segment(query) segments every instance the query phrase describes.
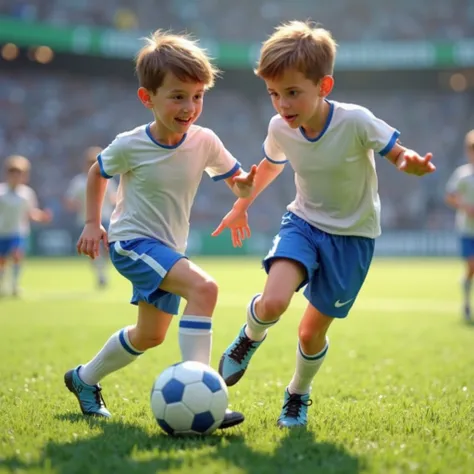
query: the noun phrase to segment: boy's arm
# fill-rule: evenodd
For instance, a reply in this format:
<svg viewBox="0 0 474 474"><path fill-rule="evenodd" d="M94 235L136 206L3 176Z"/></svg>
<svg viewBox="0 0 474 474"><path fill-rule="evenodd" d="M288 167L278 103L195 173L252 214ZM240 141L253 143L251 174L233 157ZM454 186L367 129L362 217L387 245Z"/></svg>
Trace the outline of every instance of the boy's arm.
<svg viewBox="0 0 474 474"><path fill-rule="evenodd" d="M246 211L260 193L270 185L283 170L284 166L281 164L276 164L269 161L268 159L264 158L259 164L256 170L255 177L251 194L247 197L238 199L232 208L242 211Z"/></svg>
<svg viewBox="0 0 474 474"><path fill-rule="evenodd" d="M107 185L107 179L102 176L98 161L90 167L88 174L86 193L86 225L91 224L95 226L100 226L101 222L101 212Z"/></svg>
<svg viewBox="0 0 474 474"><path fill-rule="evenodd" d="M43 210L38 208L31 208L29 214L30 220L40 223L46 223L51 221L52 217L51 211L47 210Z"/></svg>
<svg viewBox="0 0 474 474"><path fill-rule="evenodd" d="M29 188L29 205L28 216L31 221L41 223L46 223L52 221L52 214L50 210L43 210L39 208L38 201L36 194L33 189Z"/></svg>
<svg viewBox="0 0 474 474"><path fill-rule="evenodd" d="M224 229L229 228L231 232L231 237L234 247L242 247L242 241L251 236L250 228L248 224L247 210L256 198L282 171L284 166L270 162L268 159L264 158L260 163L257 168L251 194L246 198L240 198L235 202L233 207L229 213L224 217L219 225L211 235L216 236L220 234Z"/></svg>
<svg viewBox="0 0 474 474"><path fill-rule="evenodd" d="M256 165L253 165L248 173L239 168L237 172L230 177L225 179L225 182L236 196L240 198L245 198L250 196L252 192L254 183L255 176L257 168Z"/></svg>

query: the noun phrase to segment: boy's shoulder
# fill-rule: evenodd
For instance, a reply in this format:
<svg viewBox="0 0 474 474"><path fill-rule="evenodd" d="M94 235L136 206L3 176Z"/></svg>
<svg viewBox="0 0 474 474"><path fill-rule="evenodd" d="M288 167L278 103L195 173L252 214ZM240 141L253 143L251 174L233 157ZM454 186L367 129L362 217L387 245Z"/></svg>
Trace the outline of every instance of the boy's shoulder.
<svg viewBox="0 0 474 474"><path fill-rule="evenodd" d="M357 121L370 119L374 117L374 114L367 108L358 104L335 101L331 100L329 102L332 107L333 111L333 116L337 119L348 121Z"/></svg>
<svg viewBox="0 0 474 474"><path fill-rule="evenodd" d="M213 140L217 138L217 135L212 129L198 125L194 124L192 124L187 133L190 137L191 136L204 140Z"/></svg>
<svg viewBox="0 0 474 474"><path fill-rule="evenodd" d="M473 176L474 174L474 166L469 163L457 167L454 171L454 175L455 173L459 178L463 178Z"/></svg>
<svg viewBox="0 0 474 474"><path fill-rule="evenodd" d="M115 140L125 143L138 137L138 138L142 138L147 133L146 131L149 124L145 124L138 126L133 129L127 131L121 132L117 134Z"/></svg>

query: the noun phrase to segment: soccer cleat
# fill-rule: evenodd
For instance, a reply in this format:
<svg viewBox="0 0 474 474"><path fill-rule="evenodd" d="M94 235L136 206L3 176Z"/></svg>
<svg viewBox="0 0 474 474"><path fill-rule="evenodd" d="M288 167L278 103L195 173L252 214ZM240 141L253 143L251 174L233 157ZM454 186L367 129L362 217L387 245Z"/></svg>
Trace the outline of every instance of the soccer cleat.
<svg viewBox="0 0 474 474"><path fill-rule="evenodd" d="M226 350L222 356L219 365L219 372L228 386L233 386L241 379L244 374L253 355L265 338L261 341L252 341L245 333L245 329L246 325L244 325L240 331L238 336Z"/></svg>
<svg viewBox="0 0 474 474"><path fill-rule="evenodd" d="M224 419L219 427L219 429L225 429L233 427L242 423L245 419L244 415L242 413L235 411L231 411L230 409L226 409L226 411Z"/></svg>
<svg viewBox="0 0 474 474"><path fill-rule="evenodd" d="M309 394L300 395L298 394L290 394L288 389L285 391L284 402L280 416L278 419L277 424L280 428L290 428L304 426L307 424L307 413L308 407L312 404L312 400L309 398Z"/></svg>
<svg viewBox="0 0 474 474"><path fill-rule="evenodd" d="M99 384L93 385L88 385L81 380L79 376L80 366L67 372L64 377L64 381L66 386L77 398L79 402L81 410L84 415L109 418L111 415L107 408L101 393L101 388Z"/></svg>

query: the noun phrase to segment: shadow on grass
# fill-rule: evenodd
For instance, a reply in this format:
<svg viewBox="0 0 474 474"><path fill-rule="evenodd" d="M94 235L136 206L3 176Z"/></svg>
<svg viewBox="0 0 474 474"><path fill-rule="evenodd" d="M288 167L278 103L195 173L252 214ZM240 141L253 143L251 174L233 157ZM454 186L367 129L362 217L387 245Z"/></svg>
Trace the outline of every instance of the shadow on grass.
<svg viewBox="0 0 474 474"><path fill-rule="evenodd" d="M51 441L45 445L40 459L36 462L26 462L17 456L0 459L0 466L12 472L45 472L61 474L105 474L160 473L180 469L184 472L224 472L233 468L247 474L305 474L322 473L326 474L339 473L349 474L358 473L362 466L358 458L347 452L342 446L315 440L314 434L306 430L286 430L273 452L262 452L262 447L257 445L249 446L238 428L205 437L190 437L174 438L158 432L152 435L139 426L115 421L99 419L89 419L90 427L100 432L88 438L62 443ZM84 422L83 416L78 414L58 415L58 420L70 423Z"/></svg>

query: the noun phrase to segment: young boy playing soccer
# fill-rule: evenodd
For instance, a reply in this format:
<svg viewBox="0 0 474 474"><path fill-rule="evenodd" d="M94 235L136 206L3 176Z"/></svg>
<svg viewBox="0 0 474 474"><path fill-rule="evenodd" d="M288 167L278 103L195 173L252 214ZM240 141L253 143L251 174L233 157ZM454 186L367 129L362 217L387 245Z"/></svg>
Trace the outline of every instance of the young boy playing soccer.
<svg viewBox="0 0 474 474"><path fill-rule="evenodd" d="M133 286L132 304L138 305L138 324L118 330L91 361L67 372L65 376L66 386L77 396L83 414L107 417L111 416L102 398L98 382L107 375L133 362L146 350L162 344L173 316L177 313L181 296L188 302L179 323L179 341L182 359L210 364L212 315L216 305L218 288L215 281L200 268L185 257L191 207L204 170L216 181L224 180L237 196L245 197L251 195L256 166L247 174L241 170L240 165L211 130L193 124L201 114L205 90L213 86L216 71L203 50L187 37L164 34L157 31L137 56L136 69L139 82L138 96L143 105L153 113L154 121L119 135L100 155L88 174L85 228L77 244L78 252L96 258L101 240L108 244L113 265ZM117 204L112 215L108 235L101 224L101 210L107 179L120 174ZM226 428L241 423L244 419L242 414L228 410L220 428Z"/></svg>
<svg viewBox="0 0 474 474"><path fill-rule="evenodd" d="M474 275L474 130L472 130L465 135L465 150L468 163L459 167L454 171L447 184L446 189L446 203L450 206L456 209L456 228L460 236L461 254L466 263L466 273L462 283L463 291L463 311L464 317L467 322L471 322L471 305L470 301L472 282Z"/></svg>
<svg viewBox="0 0 474 474"><path fill-rule="evenodd" d="M6 182L0 184L0 296L3 289L3 280L7 261L10 257L12 261L12 270L11 291L13 296L19 296L19 279L25 252L26 243L30 232L30 220L45 223L50 222L52 217L50 211L39 209L36 194L33 189L25 184L29 180L30 163L27 158L17 155L6 158L5 167Z"/></svg>
<svg viewBox="0 0 474 474"><path fill-rule="evenodd" d="M82 230L86 217L86 198L87 176L89 169L96 162L98 154L102 151L100 147L93 146L88 148L85 152L84 171L74 177L71 181L67 190L65 201L67 209L76 213L78 226ZM102 223L105 229L107 229L115 205L117 188L114 180L109 180L107 184L106 191L102 208ZM107 276L106 267L108 258L104 246L99 253L98 257L92 261L96 275L98 288L104 288L107 284Z"/></svg>
<svg viewBox="0 0 474 474"><path fill-rule="evenodd" d="M288 307L294 293L306 285L305 295L309 302L299 325L296 370L285 392L283 406L278 422L279 427L293 427L307 424L307 408L311 403L309 392L312 381L323 362L328 349L327 331L334 319L347 317L368 272L374 249L374 240L380 233L380 205L375 168L374 151L384 156L401 171L420 176L435 170L430 153L423 157L397 143L398 132L363 107L326 100L334 85L332 74L337 46L329 32L302 22L295 21L279 27L263 45L256 74L264 80L277 114L270 121L267 138L264 143L264 159L259 164L251 197L238 200L213 234L217 235L226 227L230 228L234 245L240 246L243 239L250 235L247 218L247 210L253 201L281 172L285 163L289 161L295 173L296 197L283 217L280 231L263 263L268 274L263 293L253 296L247 310L247 321L236 338L222 356L219 369L229 387L238 382L245 372L252 356L265 339L268 329L276 323Z"/></svg>

